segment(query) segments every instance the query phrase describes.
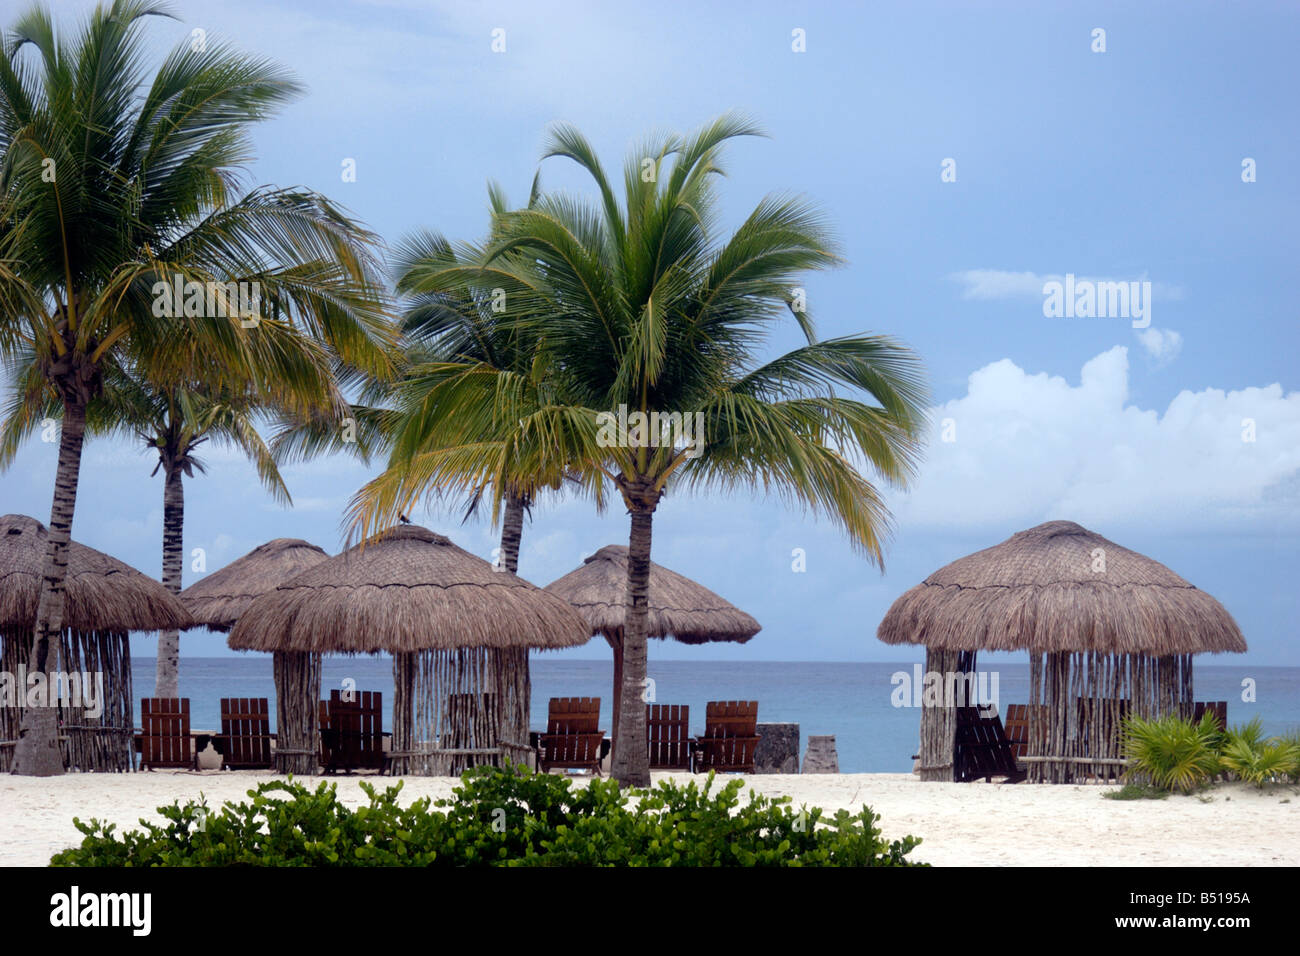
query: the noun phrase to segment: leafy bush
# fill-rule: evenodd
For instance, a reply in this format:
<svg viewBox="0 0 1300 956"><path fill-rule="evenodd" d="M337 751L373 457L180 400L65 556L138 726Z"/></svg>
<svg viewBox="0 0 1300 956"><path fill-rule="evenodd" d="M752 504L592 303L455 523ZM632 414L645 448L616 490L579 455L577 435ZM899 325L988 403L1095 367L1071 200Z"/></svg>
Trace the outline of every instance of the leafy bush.
<svg viewBox="0 0 1300 956"><path fill-rule="evenodd" d="M1222 732L1211 714L1207 713L1198 724L1172 715L1152 721L1134 717L1125 722L1124 754L1133 761L1125 775L1130 784L1120 792L1106 795L1118 799L1129 799L1144 795L1129 787L1150 787L1162 791L1192 792L1222 774L1258 785L1290 779L1300 781L1300 730L1282 737L1265 738L1260 718L1256 717L1246 724Z"/></svg>
<svg viewBox="0 0 1300 956"><path fill-rule="evenodd" d="M1218 751L1222 735L1212 714L1206 713L1199 723L1182 720L1174 714L1151 721L1132 715L1125 722L1124 755L1133 761L1125 774L1129 780L1148 783L1162 790L1190 793L1213 779L1220 771Z"/></svg>
<svg viewBox="0 0 1300 956"><path fill-rule="evenodd" d="M1282 781L1285 777L1297 777L1297 765L1300 760L1300 746L1286 737L1264 738L1260 719L1256 716L1251 722L1243 726L1233 728L1225 735L1220 757L1223 770L1240 780L1251 782L1262 788L1265 783Z"/></svg>
<svg viewBox="0 0 1300 956"><path fill-rule="evenodd" d="M1125 784L1117 790L1103 792L1103 798L1122 801L1145 799L1166 799L1170 792L1158 788L1148 783L1130 783Z"/></svg>
<svg viewBox="0 0 1300 956"><path fill-rule="evenodd" d="M1300 783L1300 728L1296 728L1283 735L1281 739L1290 745L1293 757L1291 765L1288 772L1293 782Z"/></svg>
<svg viewBox="0 0 1300 956"><path fill-rule="evenodd" d="M741 804L742 780L731 780L715 793L712 773L703 786L665 781L652 790L621 792L614 781L593 780L588 787L573 789L568 780L519 768L481 768L466 773L451 799L420 799L405 807L398 804L401 781L381 791L362 781L370 805L353 810L338 802L335 784L322 783L313 791L291 779L266 782L247 792L251 800L210 812L203 801L157 808L165 822L140 821L143 829L117 834L114 824L73 820L84 836L81 846L60 852L50 860L53 866L780 866L914 866L905 856L921 841L910 836L886 844L868 807L853 816L842 809L828 819L820 808L793 810L788 799L753 794Z"/></svg>

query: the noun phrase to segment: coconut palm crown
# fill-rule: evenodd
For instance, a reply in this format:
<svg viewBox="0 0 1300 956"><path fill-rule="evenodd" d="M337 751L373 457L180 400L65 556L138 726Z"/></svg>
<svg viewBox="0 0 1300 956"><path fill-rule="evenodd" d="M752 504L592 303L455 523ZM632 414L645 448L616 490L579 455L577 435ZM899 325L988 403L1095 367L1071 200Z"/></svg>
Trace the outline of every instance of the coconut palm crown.
<svg viewBox="0 0 1300 956"><path fill-rule="evenodd" d="M43 391L60 404L59 451L41 599L34 636L31 666L44 670L58 659L63 584L88 407L102 392L106 375L118 368L168 383L181 373L177 357L202 356L205 376L271 389L271 383L316 374L317 358L292 343L319 339L339 361L381 375L391 364L392 333L375 267L374 238L326 198L302 189L243 188L240 169L252 156L247 130L300 91L290 75L267 60L240 54L216 39L186 38L150 75L142 29L148 17L170 15L163 5L145 0L117 0L98 6L78 30L58 31L50 11L36 6L5 32L0 53L0 352L21 395L10 405L25 417L41 407ZM15 762L20 773L61 773L54 712L49 708L28 708ZM22 435L36 424L26 418L8 425L6 435Z"/></svg>
<svg viewBox="0 0 1300 956"><path fill-rule="evenodd" d="M631 518L623 709L617 716L614 774L622 783L648 783L644 724L646 606L653 514L668 490L764 491L836 520L868 558L881 563L890 516L867 471L886 483L906 484L917 463L926 396L923 371L913 353L888 336L866 334L818 340L801 276L840 264L826 221L811 203L793 194L765 197L729 237L720 238L715 187L722 144L761 132L744 117L727 114L689 135L664 135L631 152L625 164L621 201L589 142L570 125L555 127L544 156L572 159L590 175L599 196L595 204L568 195L543 195L530 208L499 216L484 266L525 264L533 294L545 297L545 309L531 302L507 319L529 329L539 342L549 396L545 402L521 401L522 390L493 375L491 387L465 388L463 401L446 400L430 412L424 435L443 432L438 459L424 463L419 483L446 488L494 488L499 496L520 473L548 477L569 470L586 483L604 482L617 489ZM805 343L787 354L763 360L767 337L783 322L794 321ZM353 514L362 528L383 527L406 502L357 502ZM661 431L665 419L692 425L673 434Z"/></svg>

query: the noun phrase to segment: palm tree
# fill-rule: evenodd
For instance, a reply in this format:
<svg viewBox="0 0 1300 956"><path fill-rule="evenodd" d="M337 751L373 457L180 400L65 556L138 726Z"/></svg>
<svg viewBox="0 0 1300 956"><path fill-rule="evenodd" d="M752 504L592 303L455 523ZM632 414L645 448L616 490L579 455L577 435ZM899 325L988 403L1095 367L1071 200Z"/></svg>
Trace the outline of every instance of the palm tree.
<svg viewBox="0 0 1300 956"><path fill-rule="evenodd" d="M526 261L548 303L510 318L539 338L549 399L523 404L519 387L443 393L442 418L458 423L457 444L423 467L418 480L450 488L493 488L502 497L515 474L550 476L567 469L602 478L617 488L630 516L624 682L616 728L613 774L622 784L647 785L649 776L643 695L646 673L647 592L654 513L669 487L729 491L761 489L836 520L866 557L881 565L890 515L865 469L889 483L906 484L917 462L927 392L917 356L887 336L863 334L819 341L798 277L840 263L826 224L811 204L795 196L766 197L725 242L717 239L714 187L719 147L732 138L759 134L752 122L728 113L689 136L666 136L632 153L625 166L621 205L590 143L570 125L555 127L544 157L568 157L588 172L600 193L596 206L567 196L545 196L531 208L500 216L488 263ZM759 353L771 328L793 316L806 344L764 362ZM701 427L666 435L654 427L675 415Z"/></svg>
<svg viewBox="0 0 1300 956"><path fill-rule="evenodd" d="M405 373L392 392L399 412L388 424L389 459L385 471L357 493L350 509L355 533L374 532L414 506L418 499L441 493L440 478L467 452L482 453L481 437L501 430L499 425L524 420L553 400L541 325L523 318L549 307L549 297L529 263L521 257L489 257L485 247L468 243L453 244L437 233L425 231L406 239L396 254L397 291L407 299L403 330L410 342ZM468 488L470 500L467 517L490 499L493 521L501 519L500 567L516 574L524 517L541 490L558 490L564 482L589 488L600 500L600 472L584 477L571 468L536 469L530 461L515 470L509 463L524 456L508 443L498 449L499 472L487 483ZM500 186L489 184L489 200L494 225L510 208ZM539 181L535 177L527 209L540 201ZM500 495L487 494L493 483L500 484Z"/></svg>
<svg viewBox="0 0 1300 956"><path fill-rule="evenodd" d="M241 449L254 464L260 479L277 501L291 505L291 498L270 450L257 430L258 419L272 414L322 414L347 407L334 382L336 360L311 339L301 339L294 330L271 326L265 334L281 339L279 347L304 359L295 380L266 381L264 392L212 369L200 356L186 355L179 340L170 358L179 373L150 381L114 366L106 369L100 393L86 408L86 436L119 435L141 441L159 456L151 477L163 470L162 584L174 594L180 594L182 583L184 506L183 478L207 471L194 451L210 439ZM25 367L10 366L16 385L0 431L0 464L8 464L37 422L57 419L61 411L58 397L43 380L39 370L30 360ZM161 631L157 643L155 696L178 697L179 631Z"/></svg>
<svg viewBox="0 0 1300 956"><path fill-rule="evenodd" d="M273 384L310 373L317 363L287 342L318 339L342 361L380 376L391 366L392 333L375 273L373 238L327 199L308 191L263 188L242 192L238 169L250 157L247 129L300 91L288 75L270 62L238 54L222 43L181 44L166 58L149 80L144 73L143 20L167 11L149 0L117 0L99 7L70 42L56 32L50 12L37 6L5 34L0 66L0 355L27 372L18 383L25 409L40 407L35 393L50 392L61 406L60 448L31 658L31 669L52 670L58 660L66 563L88 408L118 371L165 383L176 377L175 352L204 356L207 372L267 393ZM17 773L61 773L54 709L28 708L14 758ZM184 309L163 294L176 286L184 293ZM245 283L239 304L227 283Z"/></svg>
<svg viewBox="0 0 1300 956"><path fill-rule="evenodd" d="M159 456L152 474L163 473L162 584L174 594L180 594L182 583L184 507L184 478L207 472L204 464L195 453L199 446L212 439L241 450L255 465L260 480L276 500L288 506L292 499L267 445L257 430L257 419L265 404L264 397L247 389L219 389L198 380L185 386L163 389L151 388L147 382L132 380L117 393L118 401L107 418L113 430L127 429ZM158 635L155 697L178 697L179 632L166 630Z"/></svg>

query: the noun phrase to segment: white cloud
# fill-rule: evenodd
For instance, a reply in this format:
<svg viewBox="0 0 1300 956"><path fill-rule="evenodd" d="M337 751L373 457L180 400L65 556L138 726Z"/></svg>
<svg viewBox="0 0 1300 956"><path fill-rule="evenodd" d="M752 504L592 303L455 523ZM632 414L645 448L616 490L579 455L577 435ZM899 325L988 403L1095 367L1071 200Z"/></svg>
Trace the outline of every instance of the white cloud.
<svg viewBox="0 0 1300 956"><path fill-rule="evenodd" d="M962 297L969 300L1043 299L1043 285L1049 281L1065 282L1065 273L1050 273L1040 274L1029 271L1020 272L990 269L971 269L951 273L948 278L964 285ZM1152 282L1151 289L1153 295L1165 300L1174 301L1184 298L1181 287L1160 282ZM1109 282L1147 281L1147 276L1092 276L1075 273L1076 281Z"/></svg>
<svg viewBox="0 0 1300 956"><path fill-rule="evenodd" d="M1164 411L1140 408L1128 400L1128 349L1118 346L1086 362L1077 386L1058 376L1028 373L1006 358L972 373L966 395L933 409L933 432L920 478L911 494L890 496L900 523L931 526L971 527L1007 524L1023 527L1058 517L1104 527L1126 522L1203 529L1217 527L1245 531L1298 524L1300 498L1300 392L1284 394L1279 384L1227 392L1214 388L1179 393ZM942 441L945 423L954 434L954 441ZM1253 423L1255 441L1250 441L1247 420Z"/></svg>
<svg viewBox="0 0 1300 956"><path fill-rule="evenodd" d="M1135 332L1143 347L1151 358L1155 360L1158 365L1167 365L1175 359L1181 350L1182 344L1182 338L1181 334L1173 330L1151 327Z"/></svg>
<svg viewBox="0 0 1300 956"><path fill-rule="evenodd" d="M964 284L963 298L981 300L997 300L1011 298L1041 298L1043 285L1050 277L1030 272L1014 272L986 269L972 269L951 274L949 278Z"/></svg>

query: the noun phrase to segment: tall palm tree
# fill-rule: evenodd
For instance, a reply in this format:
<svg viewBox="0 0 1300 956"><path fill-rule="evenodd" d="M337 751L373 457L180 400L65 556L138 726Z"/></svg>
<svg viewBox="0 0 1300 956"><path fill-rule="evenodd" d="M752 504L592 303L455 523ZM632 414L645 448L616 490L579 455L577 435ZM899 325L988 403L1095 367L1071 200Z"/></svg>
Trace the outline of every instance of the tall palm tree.
<svg viewBox="0 0 1300 956"><path fill-rule="evenodd" d="M262 398L246 391L241 394L221 395L197 381L192 389L149 389L146 384L125 396L131 403L122 408L121 421L133 426L139 439L159 455L153 474L163 472L162 584L175 595L180 593L182 585L184 507L184 478L207 470L195 450L210 439L239 448L255 465L260 479L278 501L290 505L291 497L270 453L255 425ZM155 697L178 697L179 655L179 633L175 631L159 632L157 647Z"/></svg>
<svg viewBox="0 0 1300 956"><path fill-rule="evenodd" d="M117 368L164 381L174 374L175 343L197 343L212 375L225 375L263 391L279 380L292 380L314 364L285 342L319 338L343 361L381 376L389 366L393 338L374 268L373 238L324 197L303 190L241 189L239 171L251 154L246 131L300 91L288 74L268 61L238 54L222 43L181 44L147 78L142 27L147 16L169 14L150 0L117 0L99 7L70 41L56 31L50 11L36 6L5 33L0 65L0 355L32 371L19 387L52 392L61 406L60 447L30 666L45 671L58 665L66 563L88 407ZM14 761L17 773L50 774L62 771L54 708L27 708ZM159 308L162 291L178 283L210 284L209 301L180 318L175 306ZM232 281L260 291L256 318L223 289Z"/></svg>
<svg viewBox="0 0 1300 956"><path fill-rule="evenodd" d="M207 471L195 451L210 440L240 449L254 464L259 477L276 500L288 505L292 501L272 454L257 429L259 420L277 414L324 414L347 407L335 381L335 360L313 340L299 338L294 330L271 326L265 333L281 340L278 347L298 354L302 364L294 380L268 380L261 390L210 367L200 355L186 354L181 340L175 341L171 356L174 374L164 375L159 368L152 381L116 366L106 368L99 395L86 408L86 436L116 435L140 441L159 456L151 476L163 471L162 585L176 595L182 587L184 506L183 478ZM0 465L8 464L38 422L56 420L61 412L58 394L48 387L28 352L28 362L23 368L9 362L15 386L0 429ZM179 631L160 631L157 642L155 696L178 697ZM189 346L202 344L190 338Z"/></svg>
<svg viewBox="0 0 1300 956"><path fill-rule="evenodd" d="M552 401L542 324L522 319L550 307L548 295L528 261L521 257L488 257L486 247L469 243L454 244L435 232L425 231L409 237L396 254L397 291L406 297L403 331L408 336L410 361L393 391L399 414L391 420L387 469L355 495L351 509L354 530L373 532L413 506L419 498L440 494L439 477L450 463L462 459L467 445L498 428L502 416L514 424ZM600 497L600 473L586 479L564 466L540 472L530 463L516 470L508 465L519 451L506 445L499 450L499 495L487 495L488 484L469 488L471 514L487 500L492 504L492 520L501 519L500 567L516 574L524 517L540 491L560 488L563 483L588 486ZM499 185L489 184L489 200L494 224L511 209ZM534 180L527 209L540 201L539 179Z"/></svg>
<svg viewBox="0 0 1300 956"><path fill-rule="evenodd" d="M799 282L801 275L840 263L827 225L812 205L795 196L768 196L728 238L718 238L714 187L721 144L760 131L745 119L728 113L689 136L665 136L633 151L626 162L621 204L591 145L574 127L555 127L544 157L568 157L588 172L600 195L595 206L568 196L546 196L532 208L501 217L489 260L528 261L549 301L547 310L531 310L513 320L538 329L552 399L520 416L516 393L500 388L486 405L449 399L443 417L460 423L460 444L421 476L446 487L494 487L502 495L507 472L549 475L564 467L602 476L618 490L630 517L624 676L612 774L623 784L647 785L649 778L643 694L646 674L647 593L654 514L668 489L762 490L836 520L866 557L880 564L890 515L865 470L884 482L905 484L919 455L926 395L923 372L916 355L887 336L866 334L819 340ZM806 344L765 362L760 356L770 330L792 316ZM649 414L691 416L703 433L651 436Z"/></svg>
<svg viewBox="0 0 1300 956"><path fill-rule="evenodd" d="M162 584L177 596L182 588L184 507L184 478L207 472L196 450L210 440L240 449L254 464L260 480L276 500L288 506L292 499L270 451L257 429L258 419L266 409L266 398L248 389L221 388L199 381L169 388L151 388L149 383L133 380L117 393L118 400L107 417L110 428L129 430L159 457L152 474L163 473ZM158 635L155 696L178 697L179 632L166 630Z"/></svg>

